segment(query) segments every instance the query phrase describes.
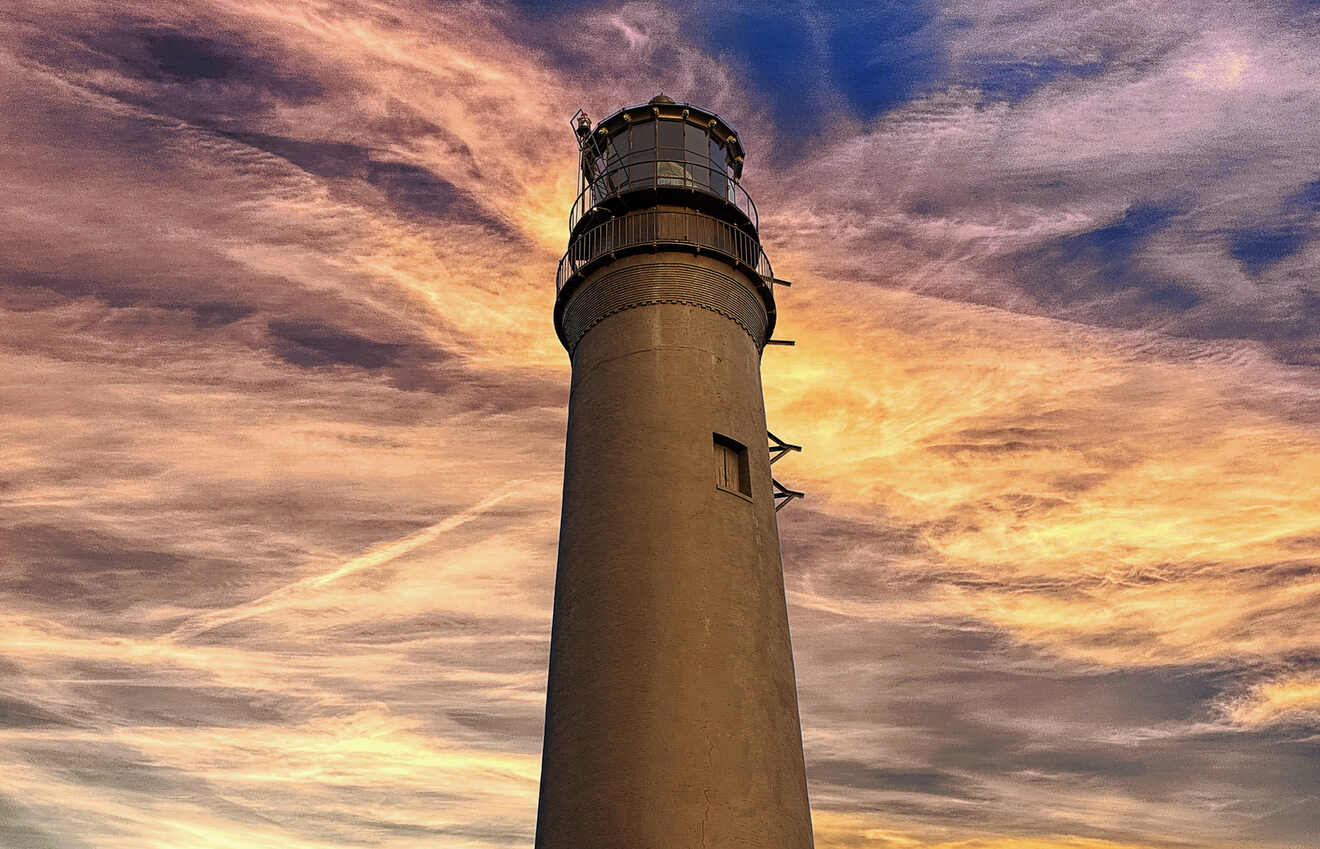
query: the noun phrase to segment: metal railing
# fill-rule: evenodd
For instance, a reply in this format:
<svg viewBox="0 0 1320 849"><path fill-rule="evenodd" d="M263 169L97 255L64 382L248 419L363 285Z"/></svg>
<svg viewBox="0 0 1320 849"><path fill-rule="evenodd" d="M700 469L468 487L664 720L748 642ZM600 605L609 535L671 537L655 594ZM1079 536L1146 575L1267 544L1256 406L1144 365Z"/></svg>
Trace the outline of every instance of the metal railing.
<svg viewBox="0 0 1320 849"><path fill-rule="evenodd" d="M698 212L648 209L629 213L608 220L585 231L574 240L559 264L556 280L556 292L561 291L565 284L584 267L604 257L625 249L661 245L682 245L721 255L745 266L767 280L773 279L773 270L757 239L746 232L718 218Z"/></svg>
<svg viewBox="0 0 1320 849"><path fill-rule="evenodd" d="M754 202L743 187L722 169L701 162L648 159L615 167L595 177L578 196L570 211L569 226L572 230L585 214L605 200L632 191L665 187L687 188L720 198L741 211L759 229L758 215Z"/></svg>

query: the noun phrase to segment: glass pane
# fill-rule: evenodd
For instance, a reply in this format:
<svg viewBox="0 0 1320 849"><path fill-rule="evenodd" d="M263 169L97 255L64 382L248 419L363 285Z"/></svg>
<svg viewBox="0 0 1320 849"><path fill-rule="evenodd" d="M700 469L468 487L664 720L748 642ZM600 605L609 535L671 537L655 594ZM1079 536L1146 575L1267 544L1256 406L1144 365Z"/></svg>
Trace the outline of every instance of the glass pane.
<svg viewBox="0 0 1320 849"><path fill-rule="evenodd" d="M709 175L710 179L709 189L714 194L721 197L725 195L727 191L727 179L721 172L712 170Z"/></svg>
<svg viewBox="0 0 1320 849"><path fill-rule="evenodd" d="M718 140L712 137L709 141L709 156L713 167L722 171L726 170L726 161L724 149L720 144Z"/></svg>
<svg viewBox="0 0 1320 849"><path fill-rule="evenodd" d="M680 186L690 184L689 170L683 163L665 160L657 163L658 175L658 181L660 185L671 185Z"/></svg>
<svg viewBox="0 0 1320 849"><path fill-rule="evenodd" d="M630 149L634 152L652 150L655 146L655 124L653 120L633 125L630 131Z"/></svg>
<svg viewBox="0 0 1320 849"><path fill-rule="evenodd" d="M632 125L628 132L629 144L629 151L624 157L624 161L628 164L626 185L631 188L642 186L653 185L655 176L654 164L655 152L655 122L650 120Z"/></svg>
<svg viewBox="0 0 1320 849"><path fill-rule="evenodd" d="M639 163L630 165L628 169L628 181L629 185L635 187L639 185L654 185L656 164L654 160L647 160Z"/></svg>
<svg viewBox="0 0 1320 849"><path fill-rule="evenodd" d="M695 162L687 167L692 173L692 179L699 189L706 191L710 191L710 165L705 165L705 157L702 157L702 164L699 165Z"/></svg>
<svg viewBox="0 0 1320 849"><path fill-rule="evenodd" d="M674 120L660 120L659 125L659 144L660 148L679 149L683 148L683 122ZM662 153L662 158L682 158L674 155L678 151L670 150Z"/></svg>
<svg viewBox="0 0 1320 849"><path fill-rule="evenodd" d="M622 163L623 156L627 154L628 150L628 135L625 131L625 133L617 135L611 139L607 147L607 160L606 167L610 170L617 169Z"/></svg>
<svg viewBox="0 0 1320 849"><path fill-rule="evenodd" d="M708 141L706 131L701 127L691 124L685 124L685 138L686 160L694 162L705 162L708 156Z"/></svg>

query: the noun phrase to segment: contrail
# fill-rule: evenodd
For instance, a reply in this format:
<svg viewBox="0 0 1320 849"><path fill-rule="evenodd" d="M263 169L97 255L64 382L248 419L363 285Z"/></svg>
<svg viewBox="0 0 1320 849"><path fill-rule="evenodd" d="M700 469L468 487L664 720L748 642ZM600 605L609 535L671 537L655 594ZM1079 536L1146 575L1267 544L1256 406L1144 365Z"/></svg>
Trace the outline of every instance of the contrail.
<svg viewBox="0 0 1320 849"><path fill-rule="evenodd" d="M349 575L390 562L424 545L470 521L505 500L528 482L521 480L510 484L475 505L401 539L378 546L346 561L332 570L322 574L306 577L274 590L259 598L226 610L196 617L177 628L168 636L169 640L184 640L219 627L286 607L307 590L317 590Z"/></svg>

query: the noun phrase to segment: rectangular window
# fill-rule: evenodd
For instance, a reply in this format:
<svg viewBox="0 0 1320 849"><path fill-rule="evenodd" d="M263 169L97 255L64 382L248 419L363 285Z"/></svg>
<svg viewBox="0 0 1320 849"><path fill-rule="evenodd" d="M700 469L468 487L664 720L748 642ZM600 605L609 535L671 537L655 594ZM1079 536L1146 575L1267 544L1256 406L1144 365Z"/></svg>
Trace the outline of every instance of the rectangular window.
<svg viewBox="0 0 1320 849"><path fill-rule="evenodd" d="M617 184L625 182L625 175L619 172L623 165L629 150L628 145L628 135L626 132L612 137L606 147L606 169L612 173L612 183Z"/></svg>
<svg viewBox="0 0 1320 849"><path fill-rule="evenodd" d="M632 125L629 131L629 151L625 156L625 161L629 164L628 173L628 183L633 186L653 185L655 181L656 139L656 123L653 119L648 121Z"/></svg>
<svg viewBox="0 0 1320 849"><path fill-rule="evenodd" d="M692 181L689 168L681 162L671 161L661 161L656 163L657 171L657 181L659 185L683 186L690 185Z"/></svg>
<svg viewBox="0 0 1320 849"><path fill-rule="evenodd" d="M718 139L711 137L709 143L709 158L714 168L721 171L726 171L726 155L723 147Z"/></svg>
<svg viewBox="0 0 1320 849"><path fill-rule="evenodd" d="M750 473L746 446L720 434L713 434L716 483L717 488L751 498Z"/></svg>
<svg viewBox="0 0 1320 849"><path fill-rule="evenodd" d="M629 131L630 139L630 151L639 152L645 151L650 158L654 158L654 150L656 143L655 121L647 121L642 123L634 124Z"/></svg>
<svg viewBox="0 0 1320 849"><path fill-rule="evenodd" d="M711 165L710 182L710 187L715 194L723 196L727 189L725 153L717 139L711 137L709 151Z"/></svg>
<svg viewBox="0 0 1320 849"><path fill-rule="evenodd" d="M666 120L662 119L658 121L659 146L662 150L661 158L683 159L684 135L684 123L677 120Z"/></svg>
<svg viewBox="0 0 1320 849"><path fill-rule="evenodd" d="M690 162L708 163L709 155L709 140L705 128L690 124L684 125L686 159Z"/></svg>

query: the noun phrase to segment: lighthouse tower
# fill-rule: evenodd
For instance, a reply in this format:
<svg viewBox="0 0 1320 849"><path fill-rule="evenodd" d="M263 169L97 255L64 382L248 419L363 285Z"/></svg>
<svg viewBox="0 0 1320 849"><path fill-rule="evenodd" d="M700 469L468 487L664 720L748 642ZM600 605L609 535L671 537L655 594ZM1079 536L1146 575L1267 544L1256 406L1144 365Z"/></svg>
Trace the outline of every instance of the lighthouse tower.
<svg viewBox="0 0 1320 849"><path fill-rule="evenodd" d="M772 481L771 462L795 447L768 437L759 366L775 324L774 276L759 243L757 209L739 183L744 153L734 129L712 112L659 95L647 103L622 109L595 126L580 112L574 123L580 146L582 191L570 214L570 244L558 271L554 322L572 363L564 487L552 634L536 849L810 849L812 836L775 510L797 494Z"/></svg>

